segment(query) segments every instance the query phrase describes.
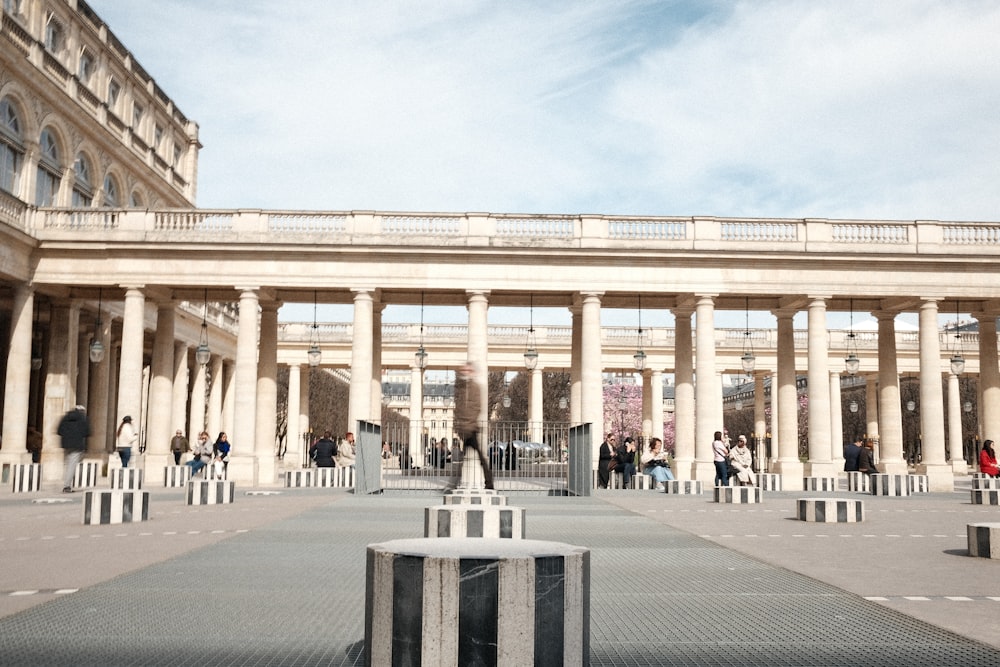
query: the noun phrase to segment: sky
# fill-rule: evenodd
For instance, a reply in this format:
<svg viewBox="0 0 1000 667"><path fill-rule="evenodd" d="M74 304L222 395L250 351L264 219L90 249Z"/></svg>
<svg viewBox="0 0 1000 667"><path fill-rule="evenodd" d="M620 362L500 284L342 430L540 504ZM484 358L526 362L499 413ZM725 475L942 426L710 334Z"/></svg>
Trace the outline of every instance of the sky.
<svg viewBox="0 0 1000 667"><path fill-rule="evenodd" d="M238 208L579 214L1000 220L1000 3L990 1L868 0L617 0L597 1L355 0L86 0L188 118L199 122L201 143L197 205L203 208ZM490 322L526 321L520 310L490 309ZM464 308L428 314L428 321L465 321ZM568 323L568 313L535 312L535 323ZM389 307L385 321L415 321L412 309ZM282 319L310 319L312 308L282 309ZM351 319L330 310L328 319ZM633 325L637 313L620 320Z"/></svg>

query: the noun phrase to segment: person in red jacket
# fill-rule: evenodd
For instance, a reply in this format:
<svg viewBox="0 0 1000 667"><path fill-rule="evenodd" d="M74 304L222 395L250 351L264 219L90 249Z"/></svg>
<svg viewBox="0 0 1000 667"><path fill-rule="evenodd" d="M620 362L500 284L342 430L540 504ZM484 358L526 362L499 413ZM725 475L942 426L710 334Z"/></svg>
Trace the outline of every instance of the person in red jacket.
<svg viewBox="0 0 1000 667"><path fill-rule="evenodd" d="M988 476L996 478L1000 476L1000 468L998 468L998 464L995 453L992 440L985 440L979 457L980 471Z"/></svg>

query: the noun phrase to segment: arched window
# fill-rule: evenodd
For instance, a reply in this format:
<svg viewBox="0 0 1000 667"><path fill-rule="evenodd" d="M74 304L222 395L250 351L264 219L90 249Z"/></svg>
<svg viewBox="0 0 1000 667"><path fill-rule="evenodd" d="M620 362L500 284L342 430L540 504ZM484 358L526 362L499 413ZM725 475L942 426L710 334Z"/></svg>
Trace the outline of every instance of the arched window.
<svg viewBox="0 0 1000 667"><path fill-rule="evenodd" d="M133 208L144 208L142 195L137 191L132 191L129 201L129 206Z"/></svg>
<svg viewBox="0 0 1000 667"><path fill-rule="evenodd" d="M24 147L17 110L7 97L0 101L0 187L5 191L16 195L24 156Z"/></svg>
<svg viewBox="0 0 1000 667"><path fill-rule="evenodd" d="M91 169L90 162L84 153L78 154L74 164L75 180L72 195L72 207L87 207L91 206L93 198L93 188L91 178Z"/></svg>
<svg viewBox="0 0 1000 667"><path fill-rule="evenodd" d="M60 183L59 148L51 131L47 128L42 131L39 139L40 151L40 157L36 174L36 188L35 205L40 206L54 206Z"/></svg>
<svg viewBox="0 0 1000 667"><path fill-rule="evenodd" d="M106 207L116 207L120 206L119 197L119 189L116 181L112 175L108 173L104 180L104 198L103 205Z"/></svg>

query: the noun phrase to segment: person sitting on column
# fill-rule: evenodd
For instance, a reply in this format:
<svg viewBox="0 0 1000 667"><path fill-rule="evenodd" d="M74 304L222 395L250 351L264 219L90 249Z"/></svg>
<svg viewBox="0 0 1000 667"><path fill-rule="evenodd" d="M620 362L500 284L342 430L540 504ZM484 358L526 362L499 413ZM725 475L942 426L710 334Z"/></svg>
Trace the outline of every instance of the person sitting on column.
<svg viewBox="0 0 1000 667"><path fill-rule="evenodd" d="M192 452L193 458L185 464L191 468L191 475L192 477L213 461L213 446L209 439L209 434L203 430L199 435Z"/></svg>
<svg viewBox="0 0 1000 667"><path fill-rule="evenodd" d="M627 489L631 487L632 479L636 472L635 459L636 447L635 440L631 436L626 437L621 447L616 452L617 465L615 467L616 472L621 472L623 476L623 488Z"/></svg>
<svg viewBox="0 0 1000 667"><path fill-rule="evenodd" d="M132 423L132 416L126 415L122 419L116 433L116 444L117 450L121 459L122 467L127 468L129 464L133 446L138 440L138 435Z"/></svg>
<svg viewBox="0 0 1000 667"><path fill-rule="evenodd" d="M747 439L745 435L739 435L738 440L737 447L730 451L730 463L735 472L735 476L739 486L754 486L754 481L752 465L752 456L751 452L747 446Z"/></svg>
<svg viewBox="0 0 1000 667"><path fill-rule="evenodd" d="M849 472L858 471L858 460L860 452L862 448L862 437L856 436L853 443L849 443L844 446L844 471Z"/></svg>
<svg viewBox="0 0 1000 667"><path fill-rule="evenodd" d="M324 468L335 467L335 457L337 457L340 449L333 439L331 431L328 430L323 433L322 437L311 446L309 451L310 457L315 463L317 468Z"/></svg>
<svg viewBox="0 0 1000 667"><path fill-rule="evenodd" d="M662 450L662 439L654 437L650 439L647 450L640 457L643 473L650 476L654 481L653 489L658 490L665 482L674 480L675 478L671 471L667 453Z"/></svg>
<svg viewBox="0 0 1000 667"><path fill-rule="evenodd" d="M993 440L984 440L982 449L979 456L980 472L994 478L1000 477L1000 471L993 445Z"/></svg>
<svg viewBox="0 0 1000 667"><path fill-rule="evenodd" d="M617 441L614 435L608 432L603 443L599 447L598 470L598 484L599 488L608 488L610 481L610 474L617 465L617 460L615 456L617 449Z"/></svg>
<svg viewBox="0 0 1000 667"><path fill-rule="evenodd" d="M470 448L478 456L484 477L486 489L494 489L493 475L486 454L479 440L481 401L481 391L472 362L466 362L458 371L455 382L454 397L455 402L454 415L454 426L463 444L463 460L468 455ZM457 466L451 485L456 487L460 479L460 470Z"/></svg>
<svg viewBox="0 0 1000 667"><path fill-rule="evenodd" d="M874 445L873 440L870 438L864 442L864 446L860 450L858 462L858 470L868 475L877 474L879 472L874 462L874 454L873 449Z"/></svg>
<svg viewBox="0 0 1000 667"><path fill-rule="evenodd" d="M347 431L343 439L339 441L336 454L336 462L338 466L347 467L354 467L356 459L356 451L355 436L353 432Z"/></svg>

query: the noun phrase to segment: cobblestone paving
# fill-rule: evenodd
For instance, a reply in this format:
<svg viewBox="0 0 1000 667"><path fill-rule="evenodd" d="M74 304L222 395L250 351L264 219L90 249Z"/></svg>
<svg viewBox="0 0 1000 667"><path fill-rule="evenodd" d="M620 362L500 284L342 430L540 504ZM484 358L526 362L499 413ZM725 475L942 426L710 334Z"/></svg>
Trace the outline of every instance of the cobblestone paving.
<svg viewBox="0 0 1000 667"><path fill-rule="evenodd" d="M422 534L423 507L435 503L434 497L390 496L361 498L348 496L242 532L231 530L211 543L98 584L52 596L48 602L0 619L0 665L361 665L364 632L365 545ZM591 665L891 665L895 667L919 665L1000 665L1000 650L916 620L875 602L775 565L597 497L580 499L512 497L511 503L527 508L527 537L587 546L592 552ZM31 548L73 549L73 542L37 539ZM149 534L150 549L164 536ZM101 567L97 561L79 567Z"/></svg>

